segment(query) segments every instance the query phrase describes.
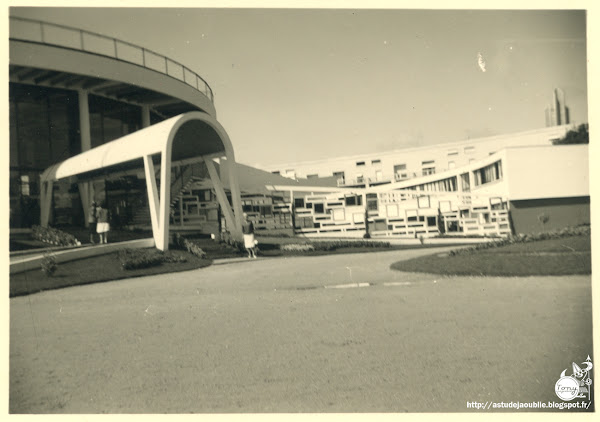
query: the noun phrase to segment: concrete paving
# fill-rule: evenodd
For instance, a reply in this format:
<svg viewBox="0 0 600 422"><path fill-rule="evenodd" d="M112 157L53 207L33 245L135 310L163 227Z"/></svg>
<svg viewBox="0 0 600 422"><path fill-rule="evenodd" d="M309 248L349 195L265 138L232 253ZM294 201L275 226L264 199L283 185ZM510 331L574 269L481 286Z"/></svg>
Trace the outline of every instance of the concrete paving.
<svg viewBox="0 0 600 422"><path fill-rule="evenodd" d="M558 401L553 388L562 371L592 355L592 323L591 280L590 276L507 278L447 277L391 271L388 265L401 259L433 253L432 249L374 253L250 260L191 271L51 291L10 299L10 386L9 409L11 413L153 413L440 412L467 412L467 401Z"/></svg>

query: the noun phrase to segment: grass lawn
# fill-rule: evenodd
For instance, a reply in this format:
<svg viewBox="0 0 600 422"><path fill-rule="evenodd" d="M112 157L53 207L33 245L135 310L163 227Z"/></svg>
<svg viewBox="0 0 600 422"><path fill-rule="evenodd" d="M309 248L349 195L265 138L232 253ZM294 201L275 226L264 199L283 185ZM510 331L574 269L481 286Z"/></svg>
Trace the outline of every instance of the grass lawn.
<svg viewBox="0 0 600 422"><path fill-rule="evenodd" d="M29 294L41 291L67 287L128 278L158 274L190 270L206 267L213 262L209 259L201 259L185 251L171 250L172 254L185 257L187 262L177 263L164 263L160 265L142 269L130 270L122 269L116 252L109 254L67 262L59 263L56 272L48 278L40 269L10 275L10 297Z"/></svg>
<svg viewBox="0 0 600 422"><path fill-rule="evenodd" d="M446 254L422 257L394 263L391 268L395 270L407 272L421 272L448 275L522 276L591 274L591 250L590 235L536 241L534 242L513 244L501 247L481 250L451 256Z"/></svg>

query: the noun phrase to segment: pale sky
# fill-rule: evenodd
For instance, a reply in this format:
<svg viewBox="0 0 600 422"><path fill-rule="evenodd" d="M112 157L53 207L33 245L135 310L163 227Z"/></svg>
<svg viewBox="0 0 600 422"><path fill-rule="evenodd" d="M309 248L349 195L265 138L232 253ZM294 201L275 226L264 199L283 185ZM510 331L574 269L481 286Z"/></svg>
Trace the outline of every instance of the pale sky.
<svg viewBox="0 0 600 422"><path fill-rule="evenodd" d="M544 109L550 101L554 87L562 87L574 123L588 122L586 71L586 11L490 11L293 9L129 8L12 8L12 15L44 20L89 30L149 48L187 66L202 76L214 90L218 119L230 135L239 162L257 166L383 151L541 128L545 126Z"/></svg>

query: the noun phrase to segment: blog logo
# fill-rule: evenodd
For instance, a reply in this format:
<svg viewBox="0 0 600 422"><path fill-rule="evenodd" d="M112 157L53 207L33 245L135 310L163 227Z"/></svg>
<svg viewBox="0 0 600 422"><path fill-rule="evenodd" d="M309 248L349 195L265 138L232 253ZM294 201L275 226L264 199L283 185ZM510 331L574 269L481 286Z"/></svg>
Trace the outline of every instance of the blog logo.
<svg viewBox="0 0 600 422"><path fill-rule="evenodd" d="M592 379L590 375L590 370L594 367L588 354L587 360L580 364L585 367L583 368L573 362L572 367L573 373L570 375L566 375L567 369L564 369L555 385L555 392L559 398L565 401L570 401L579 398L584 398L591 399L591 391Z"/></svg>

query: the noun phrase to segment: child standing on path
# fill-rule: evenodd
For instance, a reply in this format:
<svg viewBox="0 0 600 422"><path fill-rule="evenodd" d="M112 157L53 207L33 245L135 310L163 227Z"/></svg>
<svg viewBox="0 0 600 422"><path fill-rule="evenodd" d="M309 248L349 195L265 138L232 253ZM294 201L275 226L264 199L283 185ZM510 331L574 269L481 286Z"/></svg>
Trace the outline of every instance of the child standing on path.
<svg viewBox="0 0 600 422"><path fill-rule="evenodd" d="M257 258L255 248L256 244L254 236L254 226L252 222L248 220L247 215L248 214L244 213L244 218L245 220L242 229L244 240L244 245L248 253L248 258Z"/></svg>

